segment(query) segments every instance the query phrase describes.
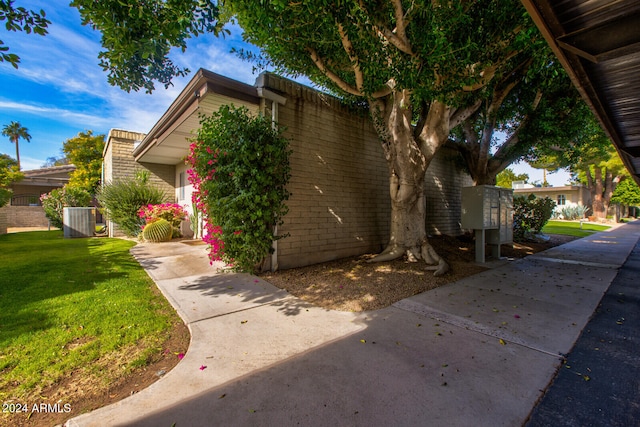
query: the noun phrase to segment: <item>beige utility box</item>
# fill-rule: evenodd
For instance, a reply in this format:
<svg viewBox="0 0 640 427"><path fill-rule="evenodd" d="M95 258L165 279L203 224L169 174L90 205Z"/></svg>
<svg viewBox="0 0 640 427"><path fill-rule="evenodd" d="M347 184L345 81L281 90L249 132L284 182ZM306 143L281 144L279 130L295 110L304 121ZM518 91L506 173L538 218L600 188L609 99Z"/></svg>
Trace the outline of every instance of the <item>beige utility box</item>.
<svg viewBox="0 0 640 427"><path fill-rule="evenodd" d="M494 186L482 185L462 188L462 207L461 228L475 230L476 242L476 262L485 263L484 251L485 243L492 245L492 255L499 260L500 254L500 244L513 244L513 190Z"/></svg>

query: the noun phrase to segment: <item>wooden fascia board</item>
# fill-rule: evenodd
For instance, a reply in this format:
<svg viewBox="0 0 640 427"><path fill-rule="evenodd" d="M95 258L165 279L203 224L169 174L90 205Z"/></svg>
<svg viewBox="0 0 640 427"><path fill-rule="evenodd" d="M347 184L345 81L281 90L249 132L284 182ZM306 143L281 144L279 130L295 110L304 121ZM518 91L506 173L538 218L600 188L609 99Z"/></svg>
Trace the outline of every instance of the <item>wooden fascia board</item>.
<svg viewBox="0 0 640 427"><path fill-rule="evenodd" d="M200 69L147 135L139 146L132 152L137 161L153 147L159 144L191 114L197 110L200 99L210 93L214 93L255 104L259 104L259 98L255 87L214 73L206 70Z"/></svg>

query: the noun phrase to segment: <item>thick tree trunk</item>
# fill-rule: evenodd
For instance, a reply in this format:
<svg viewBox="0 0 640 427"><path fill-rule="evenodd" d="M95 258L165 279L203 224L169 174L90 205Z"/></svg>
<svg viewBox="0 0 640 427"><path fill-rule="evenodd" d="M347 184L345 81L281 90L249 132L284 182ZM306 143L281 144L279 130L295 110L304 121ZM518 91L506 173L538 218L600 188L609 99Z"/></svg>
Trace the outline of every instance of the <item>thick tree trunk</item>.
<svg viewBox="0 0 640 427"><path fill-rule="evenodd" d="M446 136L442 140L426 133L416 138L411 122L410 95L407 91L395 91L383 101L372 103L371 111L375 126L381 139L389 169L391 208L391 217L390 238L386 249L370 261L375 262L392 260L407 255L409 261L423 260L429 264L437 264L427 268L435 270L434 275L441 275L448 271L448 265L435 251L428 242L425 225L426 217L424 186L425 173L439 146L446 140ZM443 105L432 106L434 113L427 117L425 126L439 126L438 120L444 118L449 119L449 110Z"/></svg>

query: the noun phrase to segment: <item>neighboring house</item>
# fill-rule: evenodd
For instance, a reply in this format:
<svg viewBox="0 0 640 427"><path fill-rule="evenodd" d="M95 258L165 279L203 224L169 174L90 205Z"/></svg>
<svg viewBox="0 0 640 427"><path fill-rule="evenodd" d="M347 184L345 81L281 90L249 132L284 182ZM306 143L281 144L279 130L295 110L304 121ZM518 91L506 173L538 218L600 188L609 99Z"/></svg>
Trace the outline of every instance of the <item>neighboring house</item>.
<svg viewBox="0 0 640 427"><path fill-rule="evenodd" d="M548 197L556 202L555 210L559 215L563 208L577 205L591 207L591 197L588 188L580 185L576 185L555 187L531 187L519 185L514 182L514 197L519 196L526 196L533 194L537 197L541 198Z"/></svg>
<svg viewBox="0 0 640 427"><path fill-rule="evenodd" d="M10 186L13 191L13 195L10 204L0 209L4 218L7 228L38 227L46 227L50 224L46 217L40 201L40 196L49 192L54 189L63 187L69 180L69 174L75 170L75 165L64 165L31 170L21 171L24 175L24 179Z"/></svg>
<svg viewBox="0 0 640 427"><path fill-rule="evenodd" d="M69 180L69 175L76 169L75 165L67 165L48 167L39 169L23 171L24 179L12 185L13 195L10 205L14 206L41 206L40 196L49 192L54 189L63 187Z"/></svg>
<svg viewBox="0 0 640 427"><path fill-rule="evenodd" d="M109 133L104 152L104 182L134 175L136 170L150 171L151 181L171 195L173 200L191 209L192 186L187 181L187 167L184 160L188 153L190 141L199 127L199 116L217 111L223 104L244 105L252 112L266 114L285 130L283 135L289 139L292 152L290 159L291 177L288 188L292 195L287 203L289 210L277 232L289 236L279 241L271 261L272 268L291 268L381 250L388 241L390 221L390 207L388 169L380 143L366 111L345 105L338 99L273 74L263 72L252 86L200 69L147 135L115 129ZM427 208L427 231L433 234L460 235L461 187L473 184L470 177L461 169L459 155L453 149L443 148L431 164L426 178ZM110 235L117 235L119 231L110 224Z"/></svg>

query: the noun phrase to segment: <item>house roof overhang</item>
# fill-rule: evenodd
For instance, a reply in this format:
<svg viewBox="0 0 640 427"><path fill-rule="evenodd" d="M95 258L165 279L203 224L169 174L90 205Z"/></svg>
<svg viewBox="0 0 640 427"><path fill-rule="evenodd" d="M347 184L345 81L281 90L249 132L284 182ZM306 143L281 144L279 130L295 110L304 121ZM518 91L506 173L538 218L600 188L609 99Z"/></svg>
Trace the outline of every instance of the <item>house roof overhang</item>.
<svg viewBox="0 0 640 427"><path fill-rule="evenodd" d="M640 2L636 0L589 0L521 0L528 12L579 91L599 120L618 151L623 162L635 181L640 185L640 77Z"/></svg>
<svg viewBox="0 0 640 427"><path fill-rule="evenodd" d="M216 94L250 104L259 104L260 99L256 87L233 80L203 69L200 69L166 111L138 146L134 148L133 155L136 161L163 164L176 165L187 156L189 143L185 142L194 136L192 132L200 121L198 116L201 104L207 95Z"/></svg>

